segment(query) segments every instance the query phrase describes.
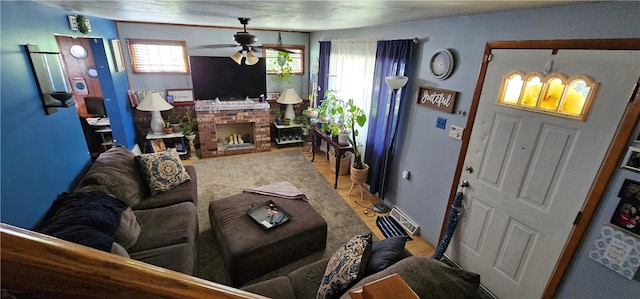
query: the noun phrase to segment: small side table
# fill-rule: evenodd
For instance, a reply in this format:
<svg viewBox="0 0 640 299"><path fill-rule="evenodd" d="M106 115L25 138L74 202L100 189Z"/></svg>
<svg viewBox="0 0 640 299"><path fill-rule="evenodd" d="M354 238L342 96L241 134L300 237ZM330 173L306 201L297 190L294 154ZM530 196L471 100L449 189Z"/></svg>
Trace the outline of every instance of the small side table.
<svg viewBox="0 0 640 299"><path fill-rule="evenodd" d="M187 151L184 138L184 134L180 133L162 134L156 134L152 132L148 132L146 136L147 145L150 152L154 152L166 150L168 148L175 148L179 155L183 156L187 154Z"/></svg>
<svg viewBox="0 0 640 299"><path fill-rule="evenodd" d="M279 149L283 145L293 144L297 144L304 145L304 137L302 131L302 124L278 125L277 123L273 123L274 127L275 127L276 135L273 139Z"/></svg>
<svg viewBox="0 0 640 299"><path fill-rule="evenodd" d="M336 157L341 157L344 152L348 151L353 152L353 148L350 144L346 144L335 141L329 136L325 135L322 131L315 126L311 126L312 144L312 163L315 158L316 147L315 142L316 137L320 137L327 142L327 160L329 157L329 151L328 147L330 146L333 147L336 153ZM336 161L336 167L335 178L334 189L337 189L337 184L339 175L340 163L341 159L337 158Z"/></svg>

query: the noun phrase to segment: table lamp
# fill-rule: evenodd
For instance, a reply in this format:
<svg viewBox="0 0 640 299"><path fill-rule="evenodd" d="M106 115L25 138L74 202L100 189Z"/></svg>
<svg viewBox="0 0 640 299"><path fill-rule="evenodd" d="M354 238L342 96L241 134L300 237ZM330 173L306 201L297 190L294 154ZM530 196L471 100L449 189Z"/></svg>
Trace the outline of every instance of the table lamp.
<svg viewBox="0 0 640 299"><path fill-rule="evenodd" d="M162 95L158 92L153 91L149 91L144 93L145 94L140 104L136 108L141 111L151 111L151 117L150 128L154 134L162 134L163 129L164 125L164 121L161 115L160 111L164 111L168 110L173 109L173 106L167 102Z"/></svg>
<svg viewBox="0 0 640 299"><path fill-rule="evenodd" d="M282 104L287 104L287 108L283 118L290 119L292 122L295 118L295 114L293 104L297 104L302 102L302 100L297 93L293 88L289 87L284 90L280 95L280 96L276 102Z"/></svg>

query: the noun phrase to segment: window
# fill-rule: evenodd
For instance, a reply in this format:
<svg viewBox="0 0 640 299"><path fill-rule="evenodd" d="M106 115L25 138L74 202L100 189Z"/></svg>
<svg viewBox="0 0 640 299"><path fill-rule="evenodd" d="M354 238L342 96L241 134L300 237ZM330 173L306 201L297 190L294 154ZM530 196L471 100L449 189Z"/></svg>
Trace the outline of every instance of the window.
<svg viewBox="0 0 640 299"><path fill-rule="evenodd" d="M498 105L530 110L537 112L542 112L579 120L584 121L598 85L592 78L586 75L577 75L569 77L561 73L554 73L544 76L538 72L534 72L527 74L520 70L516 70L504 75L498 99Z"/></svg>
<svg viewBox="0 0 640 299"><path fill-rule="evenodd" d="M154 40L136 39L127 39L132 62L132 69L133 73L152 73L175 74L188 74L189 72L185 41Z"/></svg>
<svg viewBox="0 0 640 299"><path fill-rule="evenodd" d="M293 74L304 74L304 45L284 45L281 47L292 52L293 53L289 53L292 61L291 66ZM266 59L267 74L277 74L278 63L277 61L278 51L270 48L278 48L278 44L263 44L263 55Z"/></svg>

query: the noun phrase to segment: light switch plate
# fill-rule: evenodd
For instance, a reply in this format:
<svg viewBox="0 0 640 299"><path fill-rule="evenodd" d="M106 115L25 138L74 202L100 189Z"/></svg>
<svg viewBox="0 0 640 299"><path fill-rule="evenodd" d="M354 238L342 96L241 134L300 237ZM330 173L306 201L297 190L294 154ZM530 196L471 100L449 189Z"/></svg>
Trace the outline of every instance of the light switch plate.
<svg viewBox="0 0 640 299"><path fill-rule="evenodd" d="M458 140L462 140L462 136L464 131L465 130L461 127L456 126L451 124L449 132L449 136L453 138Z"/></svg>

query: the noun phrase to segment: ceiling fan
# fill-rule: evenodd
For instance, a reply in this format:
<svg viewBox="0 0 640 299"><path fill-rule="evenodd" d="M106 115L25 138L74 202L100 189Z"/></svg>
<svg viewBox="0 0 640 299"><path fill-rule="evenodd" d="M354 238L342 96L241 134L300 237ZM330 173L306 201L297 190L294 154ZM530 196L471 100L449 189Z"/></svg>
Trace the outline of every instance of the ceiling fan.
<svg viewBox="0 0 640 299"><path fill-rule="evenodd" d="M284 48L280 42L277 47L267 47L252 45L258 41L255 35L248 33L246 27L251 18L240 18L238 20L243 26L243 31L237 32L233 36L234 40L238 44L216 44L204 45L193 48L194 49L210 49L225 48L240 47L240 50L230 57L240 65L243 57L243 52L248 53L244 64L252 65L258 62L258 58L253 54L256 50L267 49L271 49L291 53L292 52Z"/></svg>

